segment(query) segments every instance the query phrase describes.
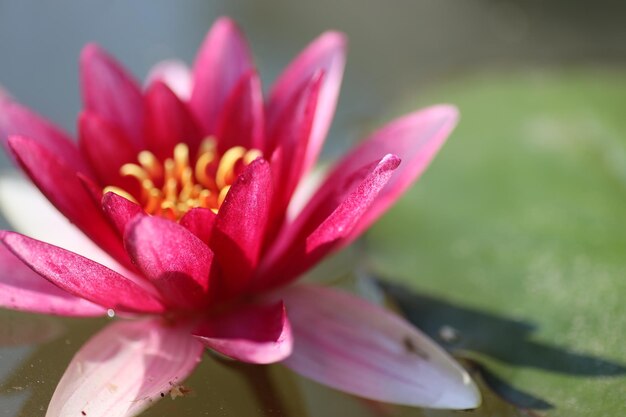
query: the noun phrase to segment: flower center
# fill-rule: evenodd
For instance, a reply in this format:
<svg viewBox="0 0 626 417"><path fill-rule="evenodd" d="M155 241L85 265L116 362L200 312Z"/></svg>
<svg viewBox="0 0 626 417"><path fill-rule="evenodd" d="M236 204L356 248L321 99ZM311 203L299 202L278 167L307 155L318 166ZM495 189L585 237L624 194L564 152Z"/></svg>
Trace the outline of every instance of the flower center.
<svg viewBox="0 0 626 417"><path fill-rule="evenodd" d="M177 221L192 208L201 207L210 209L217 213L233 182L245 167L262 154L259 150L253 149L248 150L240 146L232 147L221 155L217 154L215 139L207 138L201 144L194 164L190 159L189 147L182 142L175 146L172 158L168 158L161 162L151 151L141 151L137 156L138 164L128 163L120 167L120 175L138 180L139 191L134 193L115 186L106 186L102 192L113 192L142 206L146 213L161 216Z"/></svg>

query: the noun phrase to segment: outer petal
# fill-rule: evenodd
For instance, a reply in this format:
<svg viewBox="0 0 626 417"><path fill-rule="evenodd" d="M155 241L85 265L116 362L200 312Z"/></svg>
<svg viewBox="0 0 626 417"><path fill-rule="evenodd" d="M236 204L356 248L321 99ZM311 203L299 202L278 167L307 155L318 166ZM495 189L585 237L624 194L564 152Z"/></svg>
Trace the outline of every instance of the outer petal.
<svg viewBox="0 0 626 417"><path fill-rule="evenodd" d="M24 311L65 316L97 316L105 314L106 309L62 290L36 273L27 266L5 247L0 244L0 306L7 308Z"/></svg>
<svg viewBox="0 0 626 417"><path fill-rule="evenodd" d="M357 169L333 183L332 193L327 189L319 192L320 194L326 191L325 198L317 200L315 205L310 204L294 223L285 228L265 257L255 284L264 289L285 283L295 278L312 266L328 253L342 245L374 203L382 190L390 180L394 171L400 164L400 159L393 155L387 155L379 161L375 161Z"/></svg>
<svg viewBox="0 0 626 417"><path fill-rule="evenodd" d="M334 185L346 178L353 169L386 153L392 153L399 156L403 162L392 179L381 192L379 197L346 241L346 244L356 238L387 210L412 183L421 175L454 128L458 119L458 112L455 107L447 105L440 105L424 109L397 119L376 132L339 162L328 176L326 181L309 204L314 205L327 194L333 191Z"/></svg>
<svg viewBox="0 0 626 417"><path fill-rule="evenodd" d="M158 63L150 70L146 84L150 85L155 82L161 82L165 84L182 100L187 101L191 96L192 89L193 85L191 72L187 65L181 61L177 60L166 60Z"/></svg>
<svg viewBox="0 0 626 417"><path fill-rule="evenodd" d="M160 313L164 311L164 307L158 299L129 279L105 267L79 255L51 245L11 232L3 232L0 236L1 242L14 254L37 273L59 287L72 294L86 299L104 307L125 312L135 312Z"/></svg>
<svg viewBox="0 0 626 417"><path fill-rule="evenodd" d="M310 286L294 286L278 294L286 303L293 329L295 343L293 353L283 363L300 374L340 390L375 400L406 405L434 408L467 409L477 407L480 403L480 395L469 375L432 341L403 319L385 310L349 294L326 288Z"/></svg>
<svg viewBox="0 0 626 417"><path fill-rule="evenodd" d="M227 18L220 18L214 24L204 41L196 58L193 70L193 90L190 102L191 109L204 128L206 135L215 133L216 125L220 112L236 84L242 76L254 67L248 46L243 36L233 21Z"/></svg>
<svg viewBox="0 0 626 417"><path fill-rule="evenodd" d="M269 163L260 158L251 163L235 182L228 193L216 217L211 237L211 247L222 270L224 279L220 284L220 293L231 295L245 289L249 282L250 277L259 260L266 228L268 223L273 187Z"/></svg>
<svg viewBox="0 0 626 417"><path fill-rule="evenodd" d="M76 171L82 172L88 174L91 172L81 155L77 147L71 140L68 135L49 122L33 112L8 98L0 96L0 140L7 147L9 136L21 136L28 137L35 141L62 160L67 165Z"/></svg>
<svg viewBox="0 0 626 417"><path fill-rule="evenodd" d="M325 75L311 132L305 159L303 172L308 172L316 160L331 123L338 97L345 64L346 40L343 34L336 32L326 32L316 39L288 66L272 88L268 112L268 126L272 129L288 106L297 90L305 80L309 79L317 72L322 71Z"/></svg>
<svg viewBox="0 0 626 417"><path fill-rule="evenodd" d="M285 358L291 353L293 342L291 330L284 306L282 301L272 305L258 306L248 306L229 313L213 317L205 322L199 329L194 332L195 336L208 347L235 359L246 362L264 364L276 362Z"/></svg>
<svg viewBox="0 0 626 417"><path fill-rule="evenodd" d="M156 82L149 87L145 97L145 136L148 149L154 153L160 161L172 157L173 151L176 144L183 142L188 144L193 155L197 150L202 136L198 127L186 104L165 84L161 82Z"/></svg>
<svg viewBox="0 0 626 417"><path fill-rule="evenodd" d="M135 80L110 56L93 43L85 46L81 54L80 63L81 86L84 106L87 110L96 114L108 122L116 125L122 130L138 149L143 149L142 122L143 112L141 91Z"/></svg>
<svg viewBox="0 0 626 417"><path fill-rule="evenodd" d="M47 242L81 255L97 262L124 275L128 273L126 269L88 238L53 207L50 203L31 183L20 177L10 176L0 176L0 210L3 216L15 231L33 238Z"/></svg>
<svg viewBox="0 0 626 417"><path fill-rule="evenodd" d="M103 216L101 211L74 171L63 163L34 141L19 137L12 137L9 142L12 150L20 163L33 181L54 206L87 235L117 259L123 260L128 258L117 236Z"/></svg>
<svg viewBox="0 0 626 417"><path fill-rule="evenodd" d="M46 417L74 416L103 417L127 417L136 416L153 402L177 386L193 371L200 359L203 348L201 344L189 335L187 329L163 324L158 320L144 320L140 321L118 321L108 326L89 340L75 355L62 377L48 406Z"/></svg>
<svg viewBox="0 0 626 417"><path fill-rule="evenodd" d="M255 149L264 150L264 103L260 78L255 71L251 71L240 79L225 104L217 125L218 151L222 153L235 146L242 146L247 149Z"/></svg>
<svg viewBox="0 0 626 417"><path fill-rule="evenodd" d="M169 300L174 306L185 309L196 308L206 304L208 300L209 282L213 257L212 253L208 246L185 228L171 221L159 217L142 216L136 218L128 224L124 238L127 249L133 261L150 281L159 289L165 299Z"/></svg>

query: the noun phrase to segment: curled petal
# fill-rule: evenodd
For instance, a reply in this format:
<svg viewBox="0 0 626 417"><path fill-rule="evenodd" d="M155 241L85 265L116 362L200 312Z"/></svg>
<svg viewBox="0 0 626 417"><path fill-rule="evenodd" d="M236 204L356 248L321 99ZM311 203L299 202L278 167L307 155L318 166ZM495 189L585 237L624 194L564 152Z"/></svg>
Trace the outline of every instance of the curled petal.
<svg viewBox="0 0 626 417"><path fill-rule="evenodd" d="M107 192L102 199L102 206L104 211L117 230L120 236L124 236L127 224L137 216L145 213L139 205L124 198L112 192Z"/></svg>
<svg viewBox="0 0 626 417"><path fill-rule="evenodd" d="M75 355L57 386L47 410L46 417L72 416L105 417L131 417L137 415L154 402L178 387L195 368L200 360L203 348L201 343L190 336L187 329L164 324L159 319L135 321L118 321L108 326L90 339Z"/></svg>
<svg viewBox="0 0 626 417"><path fill-rule="evenodd" d="M98 46L94 44L89 44L83 48L80 59L80 71L82 95L85 109L97 115L106 121L119 127L132 142L135 148L144 149L142 126L143 108L141 91L135 80L126 72L124 68Z"/></svg>
<svg viewBox="0 0 626 417"><path fill-rule="evenodd" d="M11 232L2 232L0 240L11 252L34 271L55 285L71 294L85 299L104 307L123 312L131 312L160 313L165 310L160 301L148 291L129 279L105 267L79 255L51 245Z"/></svg>
<svg viewBox="0 0 626 417"><path fill-rule="evenodd" d="M0 307L23 311L64 316L99 316L106 314L106 309L100 306L66 292L39 275L26 265L5 247L0 244Z"/></svg>
<svg viewBox="0 0 626 417"><path fill-rule="evenodd" d="M254 67L248 45L242 34L233 21L227 18L220 18L214 24L205 39L196 58L193 70L193 89L190 101L191 108L203 127L206 134L214 134L220 111L224 106L225 102L242 76Z"/></svg>
<svg viewBox="0 0 626 417"><path fill-rule="evenodd" d="M240 308L232 312L213 317L207 320L193 334L208 347L234 359L250 363L265 364L280 361L291 353L293 342L291 330L283 302L279 302L275 304L251 306Z"/></svg>
<svg viewBox="0 0 626 417"><path fill-rule="evenodd" d="M467 372L432 341L403 319L379 307L349 294L326 288L311 286L294 286L276 295L286 302L295 339L293 353L282 363L300 374L340 390L375 400L406 405L434 408L465 409L474 408L480 404L480 394Z"/></svg>
<svg viewBox="0 0 626 417"><path fill-rule="evenodd" d="M134 262L143 273L160 291L165 299L171 302L173 306L181 308L196 308L207 304L213 254L207 245L185 228L171 221L162 218L146 216L138 216L127 225L124 238L127 249Z"/></svg>
<svg viewBox="0 0 626 417"><path fill-rule="evenodd" d="M162 61L155 65L150 71L147 78L147 85L151 85L155 82L161 82L168 86L180 99L186 101L190 98L193 85L191 72L187 65L181 61L177 60L165 60L167 61Z"/></svg>
<svg viewBox="0 0 626 417"><path fill-rule="evenodd" d="M316 73L321 71L325 74L323 84L320 90L315 117L308 142L306 154L302 171L306 173L315 163L331 123L335 111L345 64L346 44L346 37L340 32L326 32L316 39L299 54L284 71L274 85L271 92L268 113L268 125L271 130L275 124L279 122L282 113L287 110L291 101L304 81L309 79Z"/></svg>

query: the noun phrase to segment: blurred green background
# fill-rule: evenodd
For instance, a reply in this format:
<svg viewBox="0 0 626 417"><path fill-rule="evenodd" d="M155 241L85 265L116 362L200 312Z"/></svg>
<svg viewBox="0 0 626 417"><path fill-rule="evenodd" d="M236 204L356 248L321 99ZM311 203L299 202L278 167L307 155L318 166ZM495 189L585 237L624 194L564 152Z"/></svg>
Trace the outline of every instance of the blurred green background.
<svg viewBox="0 0 626 417"><path fill-rule="evenodd" d="M339 108L324 155L331 160L373 128L398 115L435 102L451 102L461 107L461 125L421 180L354 249L368 274L369 291L383 289L390 303L459 358L480 383L485 395L484 406L473 412L447 412L396 407L364 401L303 380L280 366L252 367L207 358L187 383L194 391L189 398L163 400L145 415L288 416L622 416L626 410L626 280L626 2L472 0L332 1L168 1L164 0L70 1L0 0L0 83L18 99L73 132L79 107L77 58L84 43L96 40L142 78L156 61L177 56L189 62L215 17L226 14L238 21L248 36L265 84L269 85L289 59L322 31L335 28L347 33L351 43ZM107 320L64 320L2 311L0 337L0 416L41 416L62 372L78 347ZM314 274L332 280L356 257L345 256Z"/></svg>

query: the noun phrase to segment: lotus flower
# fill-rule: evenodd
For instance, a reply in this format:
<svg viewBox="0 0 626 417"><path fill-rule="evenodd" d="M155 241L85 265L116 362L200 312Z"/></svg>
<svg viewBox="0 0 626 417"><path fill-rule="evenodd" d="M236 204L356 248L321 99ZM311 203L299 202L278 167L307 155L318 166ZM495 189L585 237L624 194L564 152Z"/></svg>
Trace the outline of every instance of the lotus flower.
<svg viewBox="0 0 626 417"><path fill-rule="evenodd" d="M80 348L60 381L48 407L47 416L130 416L138 413L193 371L205 347L236 360L261 364L280 362L298 373L335 388L367 398L406 405L464 409L478 406L479 394L466 372L424 335L396 315L349 294L317 285L289 285L327 255L351 243L401 195L426 167L457 122L456 109L442 104L399 118L372 135L335 164L319 187L307 197L293 198L317 159L334 112L344 66L345 40L342 34L328 31L311 43L282 73L265 99L246 41L232 21L223 17L210 29L191 71L176 61L161 63L151 72L144 90L115 60L93 44L85 47L79 60L84 108L78 119L78 146L61 130L4 94L0 99L0 135L12 157L58 212L24 181L4 177L0 188L2 211L17 232L3 231L0 240L0 305L13 309L64 316L120 316Z"/></svg>

